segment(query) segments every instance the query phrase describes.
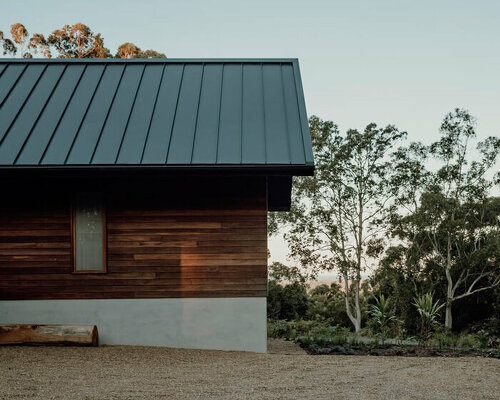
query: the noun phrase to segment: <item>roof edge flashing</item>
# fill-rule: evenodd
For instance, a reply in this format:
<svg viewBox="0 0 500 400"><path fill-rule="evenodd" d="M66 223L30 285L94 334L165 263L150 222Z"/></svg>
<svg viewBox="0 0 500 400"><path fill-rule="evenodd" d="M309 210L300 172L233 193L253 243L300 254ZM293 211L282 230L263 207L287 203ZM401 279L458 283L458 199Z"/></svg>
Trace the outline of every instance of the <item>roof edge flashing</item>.
<svg viewBox="0 0 500 400"><path fill-rule="evenodd" d="M74 63L159 63L290 63L294 64L298 62L298 58L136 58L126 59L104 58L53 58L55 59L37 58L26 59L20 58L0 58L0 64L5 63Z"/></svg>

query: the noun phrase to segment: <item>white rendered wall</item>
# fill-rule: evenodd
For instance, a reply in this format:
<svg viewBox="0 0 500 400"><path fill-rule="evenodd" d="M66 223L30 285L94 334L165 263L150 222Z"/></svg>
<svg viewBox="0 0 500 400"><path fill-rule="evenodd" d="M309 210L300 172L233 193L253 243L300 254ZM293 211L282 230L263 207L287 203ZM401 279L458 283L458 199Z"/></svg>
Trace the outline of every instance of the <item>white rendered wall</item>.
<svg viewBox="0 0 500 400"><path fill-rule="evenodd" d="M99 335L99 343L113 345L138 345L225 350L236 350L258 352L266 352L266 298L200 298L166 299L46 300L24 300L0 301L0 323L69 324L97 324Z"/></svg>

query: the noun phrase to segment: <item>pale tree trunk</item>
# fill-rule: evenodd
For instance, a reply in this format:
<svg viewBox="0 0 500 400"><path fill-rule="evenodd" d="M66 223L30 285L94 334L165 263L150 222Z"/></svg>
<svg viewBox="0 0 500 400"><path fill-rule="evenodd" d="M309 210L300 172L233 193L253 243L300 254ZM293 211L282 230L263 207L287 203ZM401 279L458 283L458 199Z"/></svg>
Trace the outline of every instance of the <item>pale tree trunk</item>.
<svg viewBox="0 0 500 400"><path fill-rule="evenodd" d="M355 295L354 314L353 312L350 300L349 292L350 292L349 287L348 274L343 273L344 285L344 295L346 310L349 319L355 328L355 332L359 332L361 328L361 312L359 299L360 283L358 279L355 283Z"/></svg>
<svg viewBox="0 0 500 400"><path fill-rule="evenodd" d="M446 307L445 318L445 327L451 330L452 328L452 305L451 301L447 301Z"/></svg>
<svg viewBox="0 0 500 400"><path fill-rule="evenodd" d="M451 330L452 328L452 303L454 295L454 289L453 280L451 274L451 239L448 235L447 252L445 270L447 281L447 293L446 304L445 323L445 327Z"/></svg>
<svg viewBox="0 0 500 400"><path fill-rule="evenodd" d="M450 270L447 266L446 268L447 288L446 306L445 321L445 327L451 330L452 328L452 303L454 295L454 288Z"/></svg>
<svg viewBox="0 0 500 400"><path fill-rule="evenodd" d="M360 283L359 279L356 283L356 289L355 287L356 292L355 299L356 317L354 323L355 328L355 332L359 332L361 328L361 312L359 299Z"/></svg>

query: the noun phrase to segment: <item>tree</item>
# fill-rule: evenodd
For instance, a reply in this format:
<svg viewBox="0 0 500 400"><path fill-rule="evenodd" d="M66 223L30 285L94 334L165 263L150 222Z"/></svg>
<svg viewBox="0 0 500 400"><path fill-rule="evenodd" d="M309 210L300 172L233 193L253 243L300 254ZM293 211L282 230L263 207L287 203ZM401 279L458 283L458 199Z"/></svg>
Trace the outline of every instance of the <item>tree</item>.
<svg viewBox="0 0 500 400"><path fill-rule="evenodd" d="M21 57L26 57L26 53L24 51L24 47L28 39L28 32L24 26L25 25L23 25L19 23L14 23L16 24L11 25L11 36L14 42L17 46L16 52L19 51Z"/></svg>
<svg viewBox="0 0 500 400"><path fill-rule="evenodd" d="M166 58L165 54L157 52L151 49L143 51L133 43L126 42L120 45L115 56L117 58Z"/></svg>
<svg viewBox="0 0 500 400"><path fill-rule="evenodd" d="M164 53L160 53L156 51L151 49L145 50L143 51L139 49L139 52L136 58L166 58L166 56Z"/></svg>
<svg viewBox="0 0 500 400"><path fill-rule="evenodd" d="M107 58L112 57L110 51L104 45L104 41L100 33L95 33L86 25L82 23L77 23L73 25L66 25L59 29L54 30L47 39L43 34L35 33L30 37L28 32L24 25L20 23L16 23L11 26L11 39L5 37L2 31L0 31L0 43L2 46L4 55L8 54L14 56L18 53L20 57L31 58L36 54L40 54L47 59L51 57L54 50L58 58ZM120 58L166 58L165 54L156 51L151 49L144 51L132 43L126 42L119 47L115 57Z"/></svg>
<svg viewBox="0 0 500 400"><path fill-rule="evenodd" d="M477 145L475 155L471 156L470 144L475 137L475 120L466 110L456 109L451 113L446 115L440 128L441 138L426 149L427 153L441 164L435 172L430 173L427 180L421 182L421 190L415 190L419 199L413 208L406 207L405 212L400 210L392 215L393 234L406 243L408 250L412 252L420 266L434 266L446 283L446 299L445 326L450 329L453 325L452 310L453 303L460 299L494 287L500 284L500 199L488 197L493 185L500 183L499 174L489 179L487 174L494 166L500 150L500 138L490 137ZM400 203L409 204L408 198Z"/></svg>
<svg viewBox="0 0 500 400"><path fill-rule="evenodd" d="M267 314L269 319L278 319L291 320L304 317L308 308L308 301L306 280L306 276L296 267L290 267L278 262L274 262L269 268L267 307Z"/></svg>
<svg viewBox="0 0 500 400"><path fill-rule="evenodd" d="M314 177L304 177L294 180L294 194L291 212L277 215L271 217L270 230L273 234L278 226L287 226L289 230L283 235L290 248L291 256L297 259L301 265L314 271L335 269L339 272L344 284L344 297L346 312L356 331L361 329L362 315L360 304L361 274L367 267L370 259L380 254L383 249L382 239L383 225L380 221L386 211L391 198L390 181L391 166L388 158L391 147L405 135L393 126L379 128L373 123L368 125L362 133L355 130L349 130L344 137L339 132L337 126L330 121L323 121L313 116L309 120L315 159L316 170Z"/></svg>
<svg viewBox="0 0 500 400"><path fill-rule="evenodd" d="M132 43L126 42L119 46L119 47L115 56L117 58L135 58L139 51L139 49L136 45Z"/></svg>
<svg viewBox="0 0 500 400"><path fill-rule="evenodd" d="M51 54L47 42L42 34L35 33L29 39L29 33L25 27L25 26L20 23L11 24L11 39L5 37L3 32L0 30L0 43L2 43L3 51L4 55L8 54L14 56L18 53L20 57L27 58L32 58L34 53L41 52L46 57L50 58Z"/></svg>
<svg viewBox="0 0 500 400"><path fill-rule="evenodd" d="M327 322L333 325L339 325L347 328L352 324L346 315L345 308L344 295L341 286L335 282L330 285L322 284L315 287L309 293L309 302L307 314L308 319Z"/></svg>
<svg viewBox="0 0 500 400"><path fill-rule="evenodd" d="M30 40L28 46L28 48L32 53L29 54L36 53L34 54L40 53L46 58L51 58L52 56L49 46L48 42L45 38L43 34L40 34L37 33L33 34Z"/></svg>
<svg viewBox="0 0 500 400"><path fill-rule="evenodd" d="M65 25L60 29L54 30L48 38L49 45L54 46L58 53L59 58L106 58L111 56L109 50L104 45L103 39L100 33L96 34L87 26L82 23L77 23L73 25Z"/></svg>

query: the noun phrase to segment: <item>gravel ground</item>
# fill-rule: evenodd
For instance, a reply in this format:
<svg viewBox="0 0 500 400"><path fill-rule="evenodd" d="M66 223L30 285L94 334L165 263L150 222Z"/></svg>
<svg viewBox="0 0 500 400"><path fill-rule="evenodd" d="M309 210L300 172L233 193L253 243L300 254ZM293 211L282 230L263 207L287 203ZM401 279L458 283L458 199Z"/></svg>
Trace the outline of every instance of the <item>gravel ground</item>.
<svg viewBox="0 0 500 400"><path fill-rule="evenodd" d="M0 399L224 399L441 399L500 399L500 360L483 358L425 358L356 356L314 356L303 354L281 343L270 342L270 350L278 354L257 354L237 352L207 351L161 348L116 346L92 348L58 347L0 347Z"/></svg>

